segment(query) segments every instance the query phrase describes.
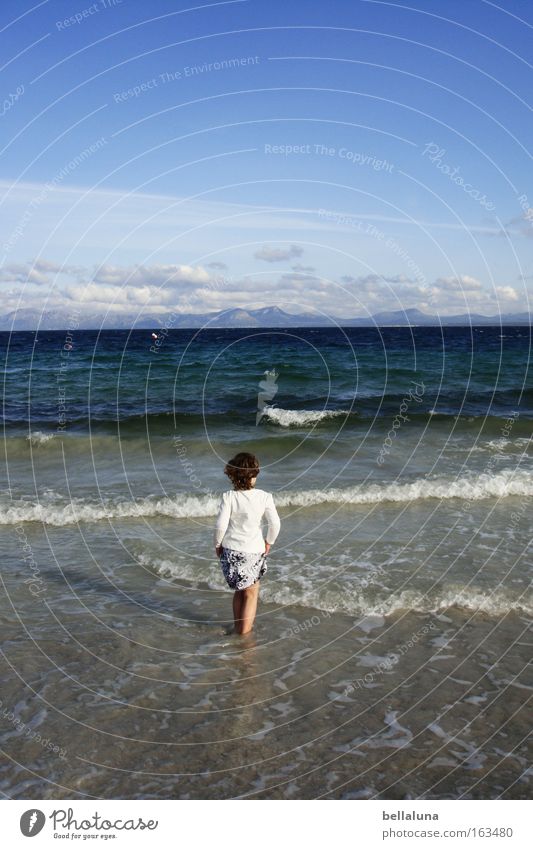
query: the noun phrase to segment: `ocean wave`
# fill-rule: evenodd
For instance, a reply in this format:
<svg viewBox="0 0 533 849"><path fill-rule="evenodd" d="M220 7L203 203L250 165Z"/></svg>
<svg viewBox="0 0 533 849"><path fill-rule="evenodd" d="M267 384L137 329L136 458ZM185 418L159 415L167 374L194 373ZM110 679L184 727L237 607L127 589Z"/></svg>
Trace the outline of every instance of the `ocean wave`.
<svg viewBox="0 0 533 849"><path fill-rule="evenodd" d="M455 607L474 612L479 612L494 616L502 616L514 611L533 615L533 599L531 594L515 594L503 589L497 589L491 592L481 588L450 585L425 593L415 590L403 590L380 596L371 590L353 590L346 592L344 587L336 591L330 587L307 590L297 586L291 587L285 582L276 583L274 576L262 582L261 597L264 602L281 606L299 606L329 613L385 617L408 611L420 613L435 613ZM135 557L138 563L160 577L169 580L177 580L197 586L206 583L204 564L200 573L188 562L178 562L163 558L159 560L148 553L140 553ZM227 586L218 568L213 568L207 581L208 587L215 590L226 590ZM317 584L321 583L317 576Z"/></svg>
<svg viewBox="0 0 533 849"><path fill-rule="evenodd" d="M225 400L218 409L213 400L202 409L195 402L176 404L175 408L162 404L160 409L122 405L120 413L104 404L94 404L89 412L82 406L71 405L65 430L57 434L64 438L69 434L103 433L128 438L149 434L155 436L170 436L177 431L193 435L208 425L210 429L249 427L256 422L257 408L252 405L235 405ZM403 396L384 396L371 405L358 396L355 400L357 406L351 407L339 398L324 398L302 399L298 397L284 399L284 407L268 406L264 409L263 422L281 428L319 426L325 428L358 428L366 432L370 426L377 431L388 430L401 405ZM411 405L407 414L411 425L449 428L453 424L455 430L473 433L481 432L487 437L500 437L507 419L516 407L508 407L499 411L489 405L458 404L447 407L440 403L436 406ZM5 434L11 438L28 432L28 406L22 403L14 405L6 401L4 415ZM37 406L30 411L31 426L37 431L55 432L57 428L57 409ZM533 410L522 405L513 425L513 437L531 437ZM339 409L325 409L325 403L338 403ZM306 410L296 408L299 402L307 404Z"/></svg>
<svg viewBox="0 0 533 849"><path fill-rule="evenodd" d="M290 427L310 425L342 416L349 416L351 411L343 410L297 410L285 409L272 406L266 406L263 411L263 417L267 419L270 423L276 424L282 427Z"/></svg>
<svg viewBox="0 0 533 849"><path fill-rule="evenodd" d="M456 499L469 502L492 498L533 495L533 473L520 470L503 470L493 474L469 475L456 478L448 477L418 479L408 483L370 484L341 488L287 491L280 491L274 494L276 505L281 508L299 507L306 508L328 504L341 505L360 505L393 502L405 503L418 500L436 499L441 500ZM216 515L221 495L217 493L194 495L184 493L171 497L148 496L135 501L113 498L107 498L97 501L75 498L69 501L56 494L40 502L24 501L4 501L0 510L0 524L9 525L32 521L58 526L80 522L94 522L102 520L160 517L183 518L198 518Z"/></svg>
<svg viewBox="0 0 533 849"><path fill-rule="evenodd" d="M54 431L46 433L41 431L32 431L26 438L27 441L31 443L31 445L37 445L39 446L44 445L52 441L55 435Z"/></svg>
<svg viewBox="0 0 533 849"><path fill-rule="evenodd" d="M166 462L175 462L178 448L185 447L188 459L206 458L206 438L200 434L193 436L185 433L181 430L170 434L147 434L140 430L128 436L94 432L87 434L79 432L61 433L32 432L31 436L11 436L4 443L4 449L10 461L21 460L28 462L30 454L36 446L40 456L54 456L58 453L77 460L86 459L91 464L94 456L100 463L108 461L114 465L118 457L135 455L135 459L144 456L160 457ZM238 445L243 450L249 450L259 454L271 452L277 446L285 453L297 450L303 464L308 456L315 458L318 451L331 447L327 435L317 432L306 435L306 439L302 441L302 435L293 429L280 429L274 434L255 428L239 439ZM211 437L211 448L220 457L230 456L234 445L217 438L216 434Z"/></svg>
<svg viewBox="0 0 533 849"><path fill-rule="evenodd" d="M280 506L308 507L330 502L337 504L358 505L385 502L406 502L431 499L460 499L464 501L471 501L512 496L524 496L533 495L533 474L525 471L503 470L499 473L464 476L453 478L418 479L409 483L374 484L358 485L342 489L336 488L288 493L281 493L276 496L276 503Z"/></svg>
<svg viewBox="0 0 533 849"><path fill-rule="evenodd" d="M24 522L35 521L58 527L83 522L96 522L104 520L160 517L183 518L197 518L215 515L220 501L220 495L193 496L184 494L171 498L158 498L151 496L134 501L122 499L105 498L99 501L76 498L66 501L59 496L36 502L25 500L19 503L9 502L2 504L0 512L0 525L14 525Z"/></svg>

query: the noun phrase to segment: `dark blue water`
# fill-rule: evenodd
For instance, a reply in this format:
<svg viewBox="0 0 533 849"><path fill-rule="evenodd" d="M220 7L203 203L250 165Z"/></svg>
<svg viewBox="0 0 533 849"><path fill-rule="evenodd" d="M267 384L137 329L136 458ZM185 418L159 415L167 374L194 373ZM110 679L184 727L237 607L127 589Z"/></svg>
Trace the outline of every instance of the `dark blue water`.
<svg viewBox="0 0 533 849"><path fill-rule="evenodd" d="M533 386L530 367L531 339L530 327L381 328L169 331L156 347L149 331L64 331L0 333L0 360L4 375L4 420L9 431L61 424L64 431L92 428L115 433L119 422L122 435L165 430L174 425L197 427L205 418L213 425L243 427L255 420L260 382L266 369L277 371L277 392L271 405L283 410L346 411L348 427L368 426L368 419L385 425L414 381L424 387L423 396L410 415L462 416L468 418L502 417L517 411L521 423L533 416ZM324 416L323 425L331 427L334 420Z"/></svg>

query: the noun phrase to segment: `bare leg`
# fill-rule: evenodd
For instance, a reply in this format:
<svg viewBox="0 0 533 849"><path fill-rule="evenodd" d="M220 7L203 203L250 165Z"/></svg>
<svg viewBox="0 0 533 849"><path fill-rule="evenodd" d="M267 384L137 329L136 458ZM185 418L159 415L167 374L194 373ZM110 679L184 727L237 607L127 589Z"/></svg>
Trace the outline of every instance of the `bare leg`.
<svg viewBox="0 0 533 849"><path fill-rule="evenodd" d="M234 629L236 633L240 633L240 629L242 612L242 606L244 598L244 590L238 590L234 592L233 601L233 609L234 625Z"/></svg>
<svg viewBox="0 0 533 849"><path fill-rule="evenodd" d="M255 584L241 591L243 596L242 604L240 612L240 621L237 622L237 633L244 635L252 631L257 609L259 590L259 580Z"/></svg>

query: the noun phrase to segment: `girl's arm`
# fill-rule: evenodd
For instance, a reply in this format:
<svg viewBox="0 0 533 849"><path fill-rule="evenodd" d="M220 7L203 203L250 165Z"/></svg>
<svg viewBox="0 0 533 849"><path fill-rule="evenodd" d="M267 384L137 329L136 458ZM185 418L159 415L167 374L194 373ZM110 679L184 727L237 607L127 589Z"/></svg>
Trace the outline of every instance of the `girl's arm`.
<svg viewBox="0 0 533 849"><path fill-rule="evenodd" d="M216 555L220 557L221 543L228 526L231 512L229 501L227 497L227 493L224 493L220 502L214 533L214 540Z"/></svg>
<svg viewBox="0 0 533 849"><path fill-rule="evenodd" d="M268 553L271 545L275 542L280 530L281 522L274 503L272 494L269 494L267 500L264 515L267 521L267 532L265 541L266 545L266 553Z"/></svg>

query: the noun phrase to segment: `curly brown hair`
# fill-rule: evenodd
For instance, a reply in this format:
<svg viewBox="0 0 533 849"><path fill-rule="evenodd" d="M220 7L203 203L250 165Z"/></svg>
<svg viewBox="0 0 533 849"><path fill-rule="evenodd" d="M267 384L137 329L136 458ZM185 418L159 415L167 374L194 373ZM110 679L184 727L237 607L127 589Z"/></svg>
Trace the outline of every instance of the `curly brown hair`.
<svg viewBox="0 0 533 849"><path fill-rule="evenodd" d="M224 472L231 480L236 490L248 490L253 488L251 482L260 472L259 462L256 456L250 453L242 452L237 454L225 465Z"/></svg>

